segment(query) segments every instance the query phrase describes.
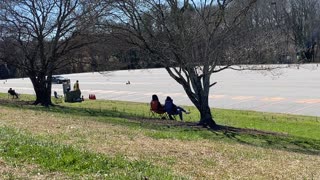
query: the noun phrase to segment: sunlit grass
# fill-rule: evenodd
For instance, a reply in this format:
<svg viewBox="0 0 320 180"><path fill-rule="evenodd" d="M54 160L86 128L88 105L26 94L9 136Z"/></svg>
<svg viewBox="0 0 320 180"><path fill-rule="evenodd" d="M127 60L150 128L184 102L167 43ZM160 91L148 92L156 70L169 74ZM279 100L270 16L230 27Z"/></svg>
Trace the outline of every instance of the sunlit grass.
<svg viewBox="0 0 320 180"><path fill-rule="evenodd" d="M248 132L214 131L200 127L176 126L171 121L156 119L150 119L148 103L136 103L116 101L85 101L81 103L60 103L56 106L48 108L30 105L24 102L18 104L16 100L3 101L8 99L0 96L0 127L7 126L19 130L24 140L30 138L38 144L44 145L57 150L63 147L71 148L71 156L81 159L83 155L90 158L89 162L97 156L105 158L120 158L120 162L124 161L129 164L133 162L146 162L153 169L162 173L167 169L172 170L172 176L185 176L191 179L233 179L238 178L271 179L307 179L320 176L316 167L320 162L320 143L319 138L314 136L319 132L308 132L308 125L319 125L316 117L295 116L278 114L243 111L213 109L214 115L218 124L277 132L283 132L279 134L257 134ZM92 172L85 170L80 172L70 166L70 169L52 169L53 172L61 172L69 174L82 174L83 177L92 176ZM35 164L45 169L51 169L37 161L30 161L28 156L22 162L17 158L1 154L16 164L27 163ZM192 107L185 107L191 111L191 115L186 115L188 122L198 122L197 111ZM296 133L291 126L285 127L294 121L302 131ZM33 149L35 145L31 143L31 147L25 148L30 152L38 152L37 147ZM15 140L16 135L10 134L13 138L5 141L15 144L19 140ZM122 170L115 168L111 170L113 174L122 174ZM39 151L51 153L50 150L41 147ZM20 100L24 101L26 97L32 101L31 97L24 96ZM21 139L23 148L26 142ZM287 167L285 172L281 167ZM86 152L93 155L87 156Z"/></svg>
<svg viewBox="0 0 320 180"><path fill-rule="evenodd" d="M59 171L71 174L72 175L80 175L91 174L97 178L99 177L111 179L126 179L130 178L139 179L147 178L158 179L173 179L174 177L171 172L166 169L159 168L146 161L131 161L127 160L122 156L109 157L105 155L92 153L84 150L80 150L68 145L60 145L52 142L43 137L36 137L19 132L6 128L0 128L0 144L1 146L0 155L8 161L15 161L16 163L27 162L37 164L49 171Z"/></svg>
<svg viewBox="0 0 320 180"><path fill-rule="evenodd" d="M241 128L245 128L268 131L283 133L296 136L320 140L320 117L305 116L260 112L235 110L219 109L212 109L214 120L219 124ZM51 107L49 110L42 107L27 107L33 109L39 109L66 114L70 114L83 116L106 117L131 118L150 118L149 103L141 103L118 101L110 101L96 100L94 101L88 100L81 103L59 103L57 107ZM195 107L188 106L187 109L192 113L186 116L185 121L190 122L195 122L199 121L199 113ZM34 96L28 95L22 95L21 101L30 101L34 100ZM6 98L6 94L0 93L0 98L4 99Z"/></svg>
<svg viewBox="0 0 320 180"><path fill-rule="evenodd" d="M234 110L220 109L212 109L214 119L218 124L230 126L268 131L283 133L302 137L316 139L320 140L320 117L304 116L275 113L271 113L248 111ZM128 117L150 118L149 103L140 103L116 101L86 101L82 103L63 104L68 107L81 108L94 111L98 114L103 114L104 111L111 111L110 115L120 117ZM185 115L185 121L190 122L199 122L199 113L195 107L187 107L192 114Z"/></svg>

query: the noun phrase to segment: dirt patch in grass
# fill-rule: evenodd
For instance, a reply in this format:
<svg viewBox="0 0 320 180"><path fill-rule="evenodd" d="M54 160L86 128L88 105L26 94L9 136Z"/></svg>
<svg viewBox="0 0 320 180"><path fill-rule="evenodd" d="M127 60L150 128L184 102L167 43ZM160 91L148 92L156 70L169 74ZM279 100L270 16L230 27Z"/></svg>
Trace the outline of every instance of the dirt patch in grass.
<svg viewBox="0 0 320 180"><path fill-rule="evenodd" d="M33 103L33 101L26 101L18 99L15 99L9 98L7 99L0 99L0 105L8 105L8 104L12 105L21 106L32 105Z"/></svg>
<svg viewBox="0 0 320 180"><path fill-rule="evenodd" d="M230 127L232 126L217 125L216 128L212 129L205 127L202 126L195 122L188 122L172 120L158 119L154 119L134 118L130 117L126 119L137 122L153 124L156 126L160 125L161 126L176 127L189 128L193 128L201 130L206 130L219 132L228 133L246 134L251 135L267 135L278 136L282 137L287 135L286 133L282 133L265 131L253 129L244 128Z"/></svg>

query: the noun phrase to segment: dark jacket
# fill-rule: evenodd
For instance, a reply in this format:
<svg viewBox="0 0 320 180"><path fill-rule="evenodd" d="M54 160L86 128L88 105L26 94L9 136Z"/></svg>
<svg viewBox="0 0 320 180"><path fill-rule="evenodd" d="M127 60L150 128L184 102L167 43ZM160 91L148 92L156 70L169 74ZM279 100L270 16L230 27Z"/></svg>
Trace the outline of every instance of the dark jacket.
<svg viewBox="0 0 320 180"><path fill-rule="evenodd" d="M174 104L172 99L170 99L172 98L168 96L165 101L165 106L164 104L165 111L169 114L176 114L177 112L177 106Z"/></svg>

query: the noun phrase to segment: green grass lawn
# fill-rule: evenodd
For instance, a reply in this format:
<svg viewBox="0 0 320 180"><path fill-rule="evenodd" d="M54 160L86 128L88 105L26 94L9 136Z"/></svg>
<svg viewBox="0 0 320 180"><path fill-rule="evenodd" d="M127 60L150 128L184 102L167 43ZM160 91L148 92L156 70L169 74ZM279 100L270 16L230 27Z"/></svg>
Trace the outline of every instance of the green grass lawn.
<svg viewBox="0 0 320 180"><path fill-rule="evenodd" d="M283 133L301 137L316 139L320 140L320 117L305 116L260 112L236 110L218 109L212 109L213 116L217 124L237 127L242 128L247 128L268 131ZM86 101L83 103L74 103L70 104L64 103L63 106L69 107L71 112L73 110L77 113L91 113L98 116L105 115L119 117L127 117L150 118L149 103L122 102L120 101ZM187 110L191 111L191 114L185 116L185 121L190 122L195 122L199 121L200 117L199 113L195 107L185 106Z"/></svg>
<svg viewBox="0 0 320 180"><path fill-rule="evenodd" d="M169 170L156 167L145 161L132 161L126 160L124 156L109 157L104 155L91 153L84 150L80 150L70 146L56 144L46 138L40 137L35 137L30 134L26 134L7 128L0 128L0 144L2 148L0 154L3 157L8 161L12 161L16 164L23 162L35 163L43 167L49 171L60 171L68 173L75 177L84 174L93 174L97 177L104 177L110 179L126 179L134 177L136 179L143 179L144 177L153 178L157 178L162 177L166 179L170 179L175 178Z"/></svg>
<svg viewBox="0 0 320 180"><path fill-rule="evenodd" d="M187 125L199 121L199 114L194 107L184 107L192 113L185 116L185 123L178 123L167 120L150 119L149 103L139 103L116 101L85 101L81 103L68 103L58 102L57 106L47 108L28 104L35 98L29 95L22 95L19 100L8 99L6 94L0 93L0 99L1 105L0 118L1 146L0 155L9 168L16 164L35 164L46 173L59 172L66 176L81 178L86 177L99 177L105 179L140 179L146 177L153 179L200 179L205 177L220 178L245 177L256 177L245 174L250 172L238 171L243 163L250 163L254 166L253 160L257 160L257 166L261 167L268 166L270 173L274 170L274 174L257 173L256 178L279 178L275 170L276 164L271 165L263 163L266 159L271 159L281 165L298 159L307 167L312 163L320 162L320 118L316 117L234 110L218 109L212 109L216 123L229 128L216 131L195 126ZM292 174L288 174L285 179L300 177L308 179L318 175L310 169L298 176L292 167ZM208 158L218 154L230 165L230 169L222 168L217 159ZM208 167L224 169L216 174L208 174ZM187 161L180 158L191 152L200 154L196 156L190 154ZM143 146L160 147L153 150L149 150ZM197 162L200 169L192 169ZM207 150L200 149L202 145L211 149ZM122 149L128 144L128 149ZM244 162L238 161L244 158ZM316 158L310 162L310 158ZM13 176L18 178L19 174ZM171 147L171 143L176 144ZM180 150L171 150L176 148Z"/></svg>

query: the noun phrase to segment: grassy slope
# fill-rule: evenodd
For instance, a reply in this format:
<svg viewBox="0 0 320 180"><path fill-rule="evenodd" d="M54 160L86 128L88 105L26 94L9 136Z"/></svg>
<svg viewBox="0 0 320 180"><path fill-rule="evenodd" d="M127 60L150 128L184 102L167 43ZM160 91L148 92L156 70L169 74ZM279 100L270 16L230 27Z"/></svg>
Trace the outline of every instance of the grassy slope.
<svg viewBox="0 0 320 180"><path fill-rule="evenodd" d="M260 130L276 132L289 134L295 136L315 139L320 140L320 117L304 116L289 115L285 114L265 113L250 111L231 110L219 109L213 109L213 114L217 123L221 125L234 126L234 127L255 129ZM98 115L103 115L103 113L112 114L112 116L125 117L133 117L135 116L145 118L150 118L149 109L149 103L142 104L144 103L123 102L115 101L90 101L85 103L81 103L69 104L68 107L76 109L79 108L77 112L82 111L85 109L93 114ZM185 120L191 122L198 122L200 115L194 107L187 107L185 108L192 112L190 115L185 115Z"/></svg>
<svg viewBox="0 0 320 180"><path fill-rule="evenodd" d="M0 112L2 125L28 132L41 137L35 140L41 142L42 137L50 143L51 139L60 144L72 144L72 148L76 147L93 153L93 157L98 157L101 152L104 158L121 157L128 157L123 160L125 164L130 164L132 159L144 163L151 163L151 169L160 174L166 172L168 168L180 177L201 178L207 177L218 178L252 177L261 178L280 178L289 179L294 177L303 178L319 177L319 172L315 170L320 161L319 156L320 145L319 138L319 123L316 117L295 116L287 115L215 109L214 110L216 120L219 124L285 133L290 136L261 135L249 133L225 132L217 132L187 127L177 127L169 125L156 125L152 123L128 120L134 117L145 118L149 116L148 104L108 101L86 101L82 103L70 104L60 104L63 106L48 109L40 107L26 106L21 110L19 106L4 104ZM192 113L186 117L186 121L195 121L199 118L196 110L191 107L187 107ZM42 168L60 172L76 172L75 170L51 169L31 159L27 163L34 163ZM114 168L111 173L120 174L124 171ZM11 159L18 158L7 154L0 155ZM86 157L85 152L77 152L73 154L81 154ZM286 171L281 170L282 166L287 166ZM5 99L5 95L0 94L0 98ZM138 173L130 176L140 177ZM33 98L24 95L25 99ZM9 143L15 139L7 139ZM168 179L174 177L167 175Z"/></svg>

